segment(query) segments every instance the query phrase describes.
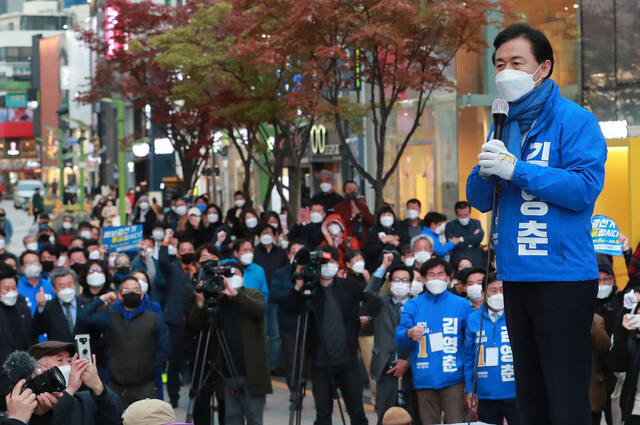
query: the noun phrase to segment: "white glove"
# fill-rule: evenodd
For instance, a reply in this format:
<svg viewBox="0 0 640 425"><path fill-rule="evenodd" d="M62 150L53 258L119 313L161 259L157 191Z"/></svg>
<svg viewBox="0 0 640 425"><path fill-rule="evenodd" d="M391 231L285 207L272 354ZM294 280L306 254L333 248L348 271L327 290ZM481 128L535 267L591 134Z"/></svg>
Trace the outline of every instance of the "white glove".
<svg viewBox="0 0 640 425"><path fill-rule="evenodd" d="M506 180L512 180L514 173L517 160L514 155L508 152L503 142L494 138L482 146L482 151L478 156L479 174L484 178L493 175L500 177Z"/></svg>
<svg viewBox="0 0 640 425"><path fill-rule="evenodd" d="M635 305L638 301L636 294L634 290L631 291L624 295L623 300L623 305L625 309L632 309L633 305Z"/></svg>

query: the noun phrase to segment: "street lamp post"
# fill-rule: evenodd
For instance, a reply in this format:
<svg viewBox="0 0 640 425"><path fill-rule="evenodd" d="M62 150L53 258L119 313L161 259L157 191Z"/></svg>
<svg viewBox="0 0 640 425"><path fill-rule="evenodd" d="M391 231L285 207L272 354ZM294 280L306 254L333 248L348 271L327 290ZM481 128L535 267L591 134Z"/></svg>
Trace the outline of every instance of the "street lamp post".
<svg viewBox="0 0 640 425"><path fill-rule="evenodd" d="M79 175L80 195L79 201L80 207L80 211L84 214L85 208L85 193L84 189L85 177L86 159L84 151L84 147L85 135L87 127L85 123L80 120L74 119L68 116L61 116L61 119L75 123L79 126L80 130L80 136L78 141L80 153L78 166L80 171Z"/></svg>
<svg viewBox="0 0 640 425"><path fill-rule="evenodd" d="M126 225L125 185L125 153L123 148L124 138L124 101L120 99L106 98L102 98L102 101L106 103L114 103L117 107L117 119L118 139L120 143L118 145L118 185L121 225Z"/></svg>

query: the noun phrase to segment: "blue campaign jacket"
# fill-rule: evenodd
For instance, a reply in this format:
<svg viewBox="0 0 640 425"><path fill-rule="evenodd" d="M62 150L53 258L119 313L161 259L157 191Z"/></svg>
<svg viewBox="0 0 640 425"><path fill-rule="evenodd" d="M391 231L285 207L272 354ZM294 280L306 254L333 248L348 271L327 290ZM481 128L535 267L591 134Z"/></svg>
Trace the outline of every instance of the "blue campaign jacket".
<svg viewBox="0 0 640 425"><path fill-rule="evenodd" d="M561 97L557 86L555 86L527 137L522 149L522 160L517 161L512 182L497 178L502 184L496 231L493 235L497 261L498 279L505 281L577 281L598 279L598 269L591 234L591 218L596 200L604 185L604 166L607 154L607 147L596 117L578 105ZM492 210L494 179L483 179L475 166L467 180L466 192L469 203L483 213Z"/></svg>
<svg viewBox="0 0 640 425"><path fill-rule="evenodd" d="M512 353L504 314L502 314L494 324L490 317L490 312L487 308L484 315L483 326L483 337L481 361L479 364L476 385L478 399L502 400L515 398L515 383ZM482 307L468 316L465 332L465 354L464 361L465 389L467 393L472 391L475 366L478 351L478 340L480 329L480 319L482 312ZM498 365L487 366L487 349L494 349L498 348Z"/></svg>
<svg viewBox="0 0 640 425"><path fill-rule="evenodd" d="M424 227L421 233L426 235L430 237L433 241L433 251L437 256L442 258L447 255L452 251L455 246L453 242L448 241L443 246L440 242L439 238L439 234L438 234L427 227Z"/></svg>
<svg viewBox="0 0 640 425"><path fill-rule="evenodd" d="M470 301L446 291L436 297L427 291L419 296L408 301L405 306L395 336L396 345L398 349L409 349L413 376L414 388L419 389L440 389L463 382L464 331L467 318L472 311ZM426 330L422 340L417 342L407 337L407 330L418 324L422 324ZM442 333L444 344L444 350L433 352L429 334Z"/></svg>

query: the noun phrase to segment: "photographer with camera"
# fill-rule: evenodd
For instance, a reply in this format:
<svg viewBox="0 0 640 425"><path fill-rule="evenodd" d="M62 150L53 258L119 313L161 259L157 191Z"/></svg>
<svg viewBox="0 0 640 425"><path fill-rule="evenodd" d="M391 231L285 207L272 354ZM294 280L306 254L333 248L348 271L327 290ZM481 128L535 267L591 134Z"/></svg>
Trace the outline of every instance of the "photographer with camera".
<svg viewBox="0 0 640 425"><path fill-rule="evenodd" d="M240 265L231 261L222 266L218 266L214 263L203 262L198 289L195 294L196 300L189 317L189 325L196 329L201 329L208 333L211 327L207 315L212 313L218 338L213 338L213 358L216 364L214 370L221 375L213 376L217 387L224 386L224 425L243 425L245 422L250 425L262 425L265 396L272 392L271 383L267 361L264 326L266 306L265 298L259 290L245 287L243 270ZM210 414L207 404L207 398L202 396L196 402L196 409L199 413L196 423L209 423L208 419L200 416ZM228 350L229 358L224 355L223 350ZM225 343L226 347L221 346L221 338Z"/></svg>
<svg viewBox="0 0 640 425"><path fill-rule="evenodd" d="M97 373L95 354L92 363L87 359L80 359L75 355L71 357L76 352L74 343L67 343L56 341L47 341L33 346L28 352L37 360L36 367L37 376L56 365L65 375L67 385L58 402L53 408L53 425L73 425L77 424L90 425L116 425L120 423L120 416L123 410L119 397L103 384ZM79 389L84 385L83 391Z"/></svg>
<svg viewBox="0 0 640 425"><path fill-rule="evenodd" d="M30 389L23 389L26 380L22 379L16 383L10 394L5 397L7 408L6 418L1 421L0 425L52 425L52 415L47 413L57 404L59 392L56 396L49 393L44 393L37 395Z"/></svg>
<svg viewBox="0 0 640 425"><path fill-rule="evenodd" d="M136 278L129 276L122 281L118 293L110 292L87 304L79 313L78 320L96 329L109 330L111 337L111 352L109 361L110 373L109 386L120 398L125 408L135 401L146 398L156 398L157 392L154 382L155 368L167 359L170 353L169 332L162 316L147 309L142 302L143 296L140 283ZM114 304L110 311L98 311L99 307L104 304Z"/></svg>
<svg viewBox="0 0 640 425"><path fill-rule="evenodd" d="M313 392L316 409L316 425L330 425L333 409L333 398L336 391L334 384L340 389L352 424L368 424L363 405L363 388L357 354L358 347L359 313L359 305L365 285L351 278L342 279L336 277L339 267L340 255L337 248L329 245L321 245L318 252L328 254L317 264L309 263L306 268L320 271L313 289L314 293L311 297L313 312L309 317L307 344L313 384ZM288 314L302 314L306 298L305 279L297 279L287 298L280 306Z"/></svg>

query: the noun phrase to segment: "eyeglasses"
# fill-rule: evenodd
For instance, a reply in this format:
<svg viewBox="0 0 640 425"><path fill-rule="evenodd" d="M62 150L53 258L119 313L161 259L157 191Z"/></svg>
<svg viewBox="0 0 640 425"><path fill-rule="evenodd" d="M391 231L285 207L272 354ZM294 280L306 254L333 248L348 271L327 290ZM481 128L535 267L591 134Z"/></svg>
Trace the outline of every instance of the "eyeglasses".
<svg viewBox="0 0 640 425"><path fill-rule="evenodd" d="M141 289L139 288L133 288L135 289L127 288L123 288L121 291L122 294L125 294L133 292L134 293L139 294L141 293Z"/></svg>
<svg viewBox="0 0 640 425"><path fill-rule="evenodd" d="M391 282L397 282L408 283L412 280L409 278L402 278L396 277L391 280Z"/></svg>
<svg viewBox="0 0 640 425"><path fill-rule="evenodd" d="M87 273L89 274L98 272L102 272L103 271L102 268L98 267L99 268L89 269Z"/></svg>
<svg viewBox="0 0 640 425"><path fill-rule="evenodd" d="M611 277L607 277L603 278L599 278L599 282L605 283L609 284L613 282L614 279Z"/></svg>

